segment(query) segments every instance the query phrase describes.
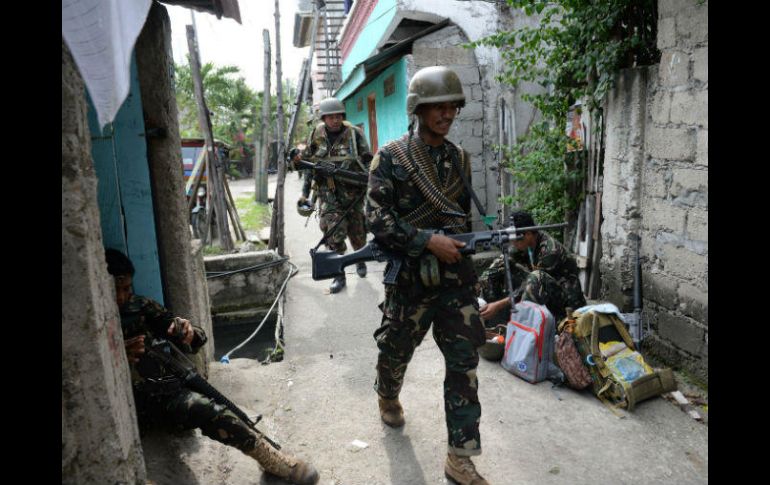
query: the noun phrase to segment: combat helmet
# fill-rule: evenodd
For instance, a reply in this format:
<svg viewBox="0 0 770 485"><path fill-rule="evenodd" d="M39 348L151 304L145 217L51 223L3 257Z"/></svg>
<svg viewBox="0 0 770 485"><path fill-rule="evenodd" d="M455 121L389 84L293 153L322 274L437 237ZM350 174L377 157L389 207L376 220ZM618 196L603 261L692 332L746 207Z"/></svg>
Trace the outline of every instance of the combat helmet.
<svg viewBox="0 0 770 485"><path fill-rule="evenodd" d="M297 201L297 210L300 216L304 217L308 217L312 214L314 210L314 206L308 201Z"/></svg>
<svg viewBox="0 0 770 485"><path fill-rule="evenodd" d="M462 84L456 73L450 69L443 66L431 66L420 70L415 74L409 84L407 100L407 114L412 115L420 104L451 102L452 101L458 102L460 107L464 106L466 97L463 92Z"/></svg>
<svg viewBox="0 0 770 485"><path fill-rule="evenodd" d="M345 108L343 104L337 98L331 97L325 99L320 102L319 109L319 118L323 118L324 115L335 114L345 114Z"/></svg>

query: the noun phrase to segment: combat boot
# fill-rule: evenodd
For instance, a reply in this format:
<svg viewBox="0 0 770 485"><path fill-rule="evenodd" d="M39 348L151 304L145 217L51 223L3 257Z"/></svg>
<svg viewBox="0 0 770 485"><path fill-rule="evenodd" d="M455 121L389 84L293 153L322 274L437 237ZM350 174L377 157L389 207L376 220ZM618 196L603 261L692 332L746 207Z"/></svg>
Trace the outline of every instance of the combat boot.
<svg viewBox="0 0 770 485"><path fill-rule="evenodd" d="M361 263L357 263L356 271L359 277L363 278L366 276L367 272L367 268L365 262L359 262Z"/></svg>
<svg viewBox="0 0 770 485"><path fill-rule="evenodd" d="M453 480L461 485L489 485L489 483L482 477L477 472L474 465L469 457L456 455L449 452L445 465L445 476Z"/></svg>
<svg viewBox="0 0 770 485"><path fill-rule="evenodd" d="M340 292L346 284L346 279L345 274L341 276L335 277L330 287L330 293L334 294Z"/></svg>
<svg viewBox="0 0 770 485"><path fill-rule="evenodd" d="M397 397L394 399L385 399L379 395L378 401L381 417L383 421L386 424L392 427L402 427L405 423L403 409Z"/></svg>
<svg viewBox="0 0 770 485"><path fill-rule="evenodd" d="M319 479L319 475L316 469L309 463L275 449L274 447L264 440L260 438L255 448L246 454L258 461L265 471L298 485L313 485L317 483Z"/></svg>

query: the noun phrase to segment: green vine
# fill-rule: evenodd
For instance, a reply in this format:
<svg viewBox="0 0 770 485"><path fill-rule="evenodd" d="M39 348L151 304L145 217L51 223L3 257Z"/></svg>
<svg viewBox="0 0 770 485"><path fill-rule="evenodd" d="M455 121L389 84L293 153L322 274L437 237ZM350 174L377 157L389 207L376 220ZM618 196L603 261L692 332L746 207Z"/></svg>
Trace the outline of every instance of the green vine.
<svg viewBox="0 0 770 485"><path fill-rule="evenodd" d="M506 0L516 16L528 16L537 21L534 25L499 32L471 43L469 47L486 46L499 48L505 63L498 80L515 87L525 82L535 83L541 87L539 94L522 94L522 99L533 104L543 117L516 145L503 147L504 156L501 165L511 174L517 186L516 195L500 201L505 204L513 204L532 212L539 223L559 222L569 213L575 210L582 196L574 187L581 187L582 171L578 168L585 154L578 151L568 151L570 140L566 132L567 118L570 107L579 101L593 114L600 112L603 99L613 87L616 74L621 68L652 64L659 61L660 53L656 48L657 0Z"/></svg>

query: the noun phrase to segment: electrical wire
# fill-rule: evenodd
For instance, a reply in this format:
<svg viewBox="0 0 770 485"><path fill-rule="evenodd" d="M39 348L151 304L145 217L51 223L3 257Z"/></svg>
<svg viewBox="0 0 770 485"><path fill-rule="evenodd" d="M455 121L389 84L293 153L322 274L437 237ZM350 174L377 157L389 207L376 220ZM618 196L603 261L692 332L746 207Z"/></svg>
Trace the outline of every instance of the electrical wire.
<svg viewBox="0 0 770 485"><path fill-rule="evenodd" d="M260 263L256 265L248 267L230 271L222 271L218 272L214 271L210 272L206 272L206 278L209 279L220 277L247 271L254 271L263 269L278 265L289 259L285 257L276 260Z"/></svg>
<svg viewBox="0 0 770 485"><path fill-rule="evenodd" d="M277 296L264 318L252 334L234 348L229 351L220 358L220 362L226 364L230 362L229 356L236 351L246 345L249 341L255 337L269 317L276 305L283 295L289 279L296 275L299 271L296 265L287 260L289 258L284 258L292 269L290 271L280 290L279 291Z"/></svg>

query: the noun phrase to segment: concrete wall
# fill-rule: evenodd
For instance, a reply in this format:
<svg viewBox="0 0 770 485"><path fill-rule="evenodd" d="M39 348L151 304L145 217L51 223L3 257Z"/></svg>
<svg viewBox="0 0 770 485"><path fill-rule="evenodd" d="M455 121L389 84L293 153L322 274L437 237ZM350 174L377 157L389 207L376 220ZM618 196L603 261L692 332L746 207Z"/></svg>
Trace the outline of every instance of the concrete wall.
<svg viewBox="0 0 770 485"><path fill-rule="evenodd" d="M150 10L147 20L138 38L135 48L145 126L147 133L146 140L155 217L155 227L166 306L177 315L183 316L204 328L210 338L210 344L203 348L203 362L213 359L213 334L209 307L200 295L206 293L205 275L199 268L202 263L200 249L193 248L189 225L187 203L184 194L184 183L177 109L174 87L170 21L165 7L155 2Z"/></svg>
<svg viewBox="0 0 770 485"><path fill-rule="evenodd" d="M440 65L448 67L458 74L466 97L466 104L454 122L447 138L460 145L470 153L472 164L472 185L488 212L494 213L498 194L497 185L497 165L492 147L497 141L498 134L495 105L496 95L485 82L482 73L484 69L477 60L474 51L461 47L470 40L459 27L454 25L446 27L417 40L413 45L411 69L415 72L425 67ZM472 211L474 223L480 228L475 207Z"/></svg>
<svg viewBox="0 0 770 485"><path fill-rule="evenodd" d="M645 350L664 359L670 365L685 369L704 382L708 382L708 30L708 3L699 6L695 0L660 0L657 44L662 54L660 65L651 68L627 70L619 75L617 89L608 97L606 154L604 164L604 175L601 273L603 282L602 298L630 304L632 281L632 247L629 234L641 234L642 243L645 316L652 324L653 335L647 341Z"/></svg>
<svg viewBox="0 0 770 485"><path fill-rule="evenodd" d="M216 316L221 314L242 311L248 311L272 305L290 269L286 263L273 266L265 269L241 272L226 276L209 278L208 283L211 312ZM207 272L227 272L237 270L280 259L275 251L259 251L247 253L205 257L205 268Z"/></svg>
<svg viewBox="0 0 770 485"><path fill-rule="evenodd" d="M146 474L135 416L134 404L112 279L107 273L97 205L96 180L91 153L91 142L87 123L84 85L69 51L62 41L62 482L83 484L96 483L144 483Z"/></svg>

